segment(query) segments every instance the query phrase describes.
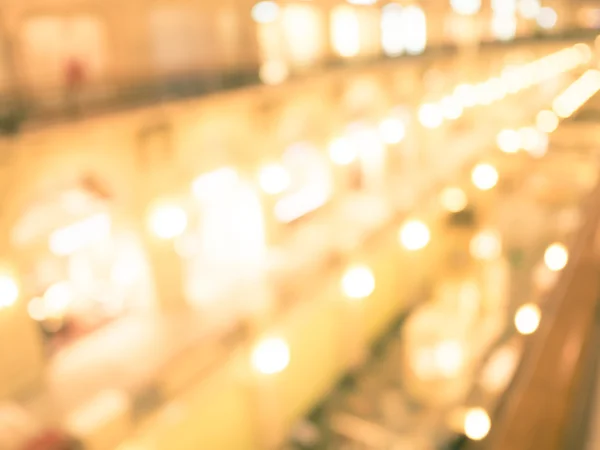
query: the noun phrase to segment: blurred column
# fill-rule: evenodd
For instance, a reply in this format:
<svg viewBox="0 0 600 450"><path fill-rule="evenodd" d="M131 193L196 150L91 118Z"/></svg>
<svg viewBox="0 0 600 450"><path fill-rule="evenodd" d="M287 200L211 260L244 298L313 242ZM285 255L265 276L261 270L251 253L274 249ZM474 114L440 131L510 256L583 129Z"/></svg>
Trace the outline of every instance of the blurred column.
<svg viewBox="0 0 600 450"><path fill-rule="evenodd" d="M22 291L22 277L19 271L19 261L18 252L14 251L8 239L8 230L2 230L0 245L0 253L3 257L0 261L0 329L0 389L0 398L16 395L34 387L41 379L44 360L44 354L41 336L35 322L29 316L27 312L27 300L17 292L11 292L10 284L14 282L18 289Z"/></svg>
<svg viewBox="0 0 600 450"><path fill-rule="evenodd" d="M244 69L251 70L258 70L262 63L262 59L257 24L252 17L252 7L261 0L242 0L238 2L230 0L236 11L236 17L237 31L236 35L237 49L237 66Z"/></svg>

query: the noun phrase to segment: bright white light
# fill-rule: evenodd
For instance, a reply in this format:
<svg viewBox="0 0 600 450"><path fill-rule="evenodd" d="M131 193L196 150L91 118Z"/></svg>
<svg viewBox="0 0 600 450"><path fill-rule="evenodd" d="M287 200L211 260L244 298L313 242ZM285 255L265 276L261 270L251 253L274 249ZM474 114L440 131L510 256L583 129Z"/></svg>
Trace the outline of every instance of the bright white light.
<svg viewBox="0 0 600 450"><path fill-rule="evenodd" d="M533 19L537 18L541 10L541 4L540 0L521 0L518 5L519 12L523 18L528 19Z"/></svg>
<svg viewBox="0 0 600 450"><path fill-rule="evenodd" d="M277 20L280 10L279 6L273 1L261 1L253 6L251 11L251 15L254 21L264 24L271 23Z"/></svg>
<svg viewBox="0 0 600 450"><path fill-rule="evenodd" d="M518 332L523 335L531 335L538 329L541 319L541 310L536 304L527 304L520 307L516 313L514 319L515 326Z"/></svg>
<svg viewBox="0 0 600 450"><path fill-rule="evenodd" d="M573 47L579 54L580 58L580 62L584 64L588 64L591 60L593 56L593 53L589 45L588 45L584 43L578 43Z"/></svg>
<svg viewBox="0 0 600 450"><path fill-rule="evenodd" d="M262 190L269 195L275 195L283 193L284 191L288 189L291 183L291 178L286 168L279 164L272 164L264 167L260 170L259 177L259 183Z"/></svg>
<svg viewBox="0 0 600 450"><path fill-rule="evenodd" d="M500 235L494 231L487 230L479 233L472 238L470 244L470 252L473 257L477 259L490 261L491 260L498 259L502 253L502 243Z"/></svg>
<svg viewBox="0 0 600 450"><path fill-rule="evenodd" d="M159 205L154 207L149 216L149 224L152 231L159 239L172 239L183 234L183 233L187 227L188 221L187 214L181 207L174 205Z"/></svg>
<svg viewBox="0 0 600 450"><path fill-rule="evenodd" d="M514 39L516 35L517 29L517 19L513 12L512 14L500 15L494 15L492 19L492 33L495 38L504 41L508 41Z"/></svg>
<svg viewBox="0 0 600 450"><path fill-rule="evenodd" d="M537 129L533 127L524 127L519 130L519 134L522 148L527 151L532 151L539 147L540 141L540 137L541 133Z"/></svg>
<svg viewBox="0 0 600 450"><path fill-rule="evenodd" d="M544 256L544 261L546 265L551 271L556 272L561 271L567 265L569 256L567 248L562 244L556 243L549 246L546 250Z"/></svg>
<svg viewBox="0 0 600 450"><path fill-rule="evenodd" d="M358 154L358 149L352 142L349 138L342 137L334 140L330 143L328 150L330 159L334 164L341 165L348 165L352 163L357 160Z"/></svg>
<svg viewBox="0 0 600 450"><path fill-rule="evenodd" d="M557 23L558 19L558 14L553 8L549 7L542 7L536 19L538 24L541 28L549 30L555 27Z"/></svg>
<svg viewBox="0 0 600 450"><path fill-rule="evenodd" d="M444 117L449 120L455 120L461 117L463 111L463 107L460 101L452 96L448 96L443 98L440 104Z"/></svg>
<svg viewBox="0 0 600 450"><path fill-rule="evenodd" d="M472 408L466 413L464 423L464 430L465 434L469 439L477 441L485 438L488 434L491 428L491 420L487 412L481 408Z"/></svg>
<svg viewBox="0 0 600 450"><path fill-rule="evenodd" d="M45 317L56 318L63 318L69 307L73 302L74 298L74 293L71 286L68 282L65 281L52 284L46 291L43 298L44 302Z"/></svg>
<svg viewBox="0 0 600 450"><path fill-rule="evenodd" d="M444 209L452 213L457 213L464 210L467 206L468 202L467 197L465 193L462 189L455 187L448 187L443 190L440 195L440 202Z"/></svg>
<svg viewBox="0 0 600 450"><path fill-rule="evenodd" d="M7 275L0 275L0 308L7 308L15 304L19 296L19 288L15 280L11 277Z"/></svg>
<svg viewBox="0 0 600 450"><path fill-rule="evenodd" d="M421 124L427 128L433 129L438 127L442 125L444 119L443 112L441 108L438 104L429 103L421 106L418 113L419 120Z"/></svg>
<svg viewBox="0 0 600 450"><path fill-rule="evenodd" d="M331 39L334 50L342 57L352 57L358 55L360 51L360 23L356 11L348 6L339 6L333 9L331 16Z"/></svg>
<svg viewBox="0 0 600 450"><path fill-rule="evenodd" d="M201 175L192 182L192 187L191 189L194 197L200 200L209 200L214 198L215 192L223 193L229 191L240 180L235 169L226 167L207 173Z"/></svg>
<svg viewBox="0 0 600 450"><path fill-rule="evenodd" d="M343 293L349 298L354 299L362 299L371 295L375 288L375 279L371 270L365 266L356 266L347 270L342 279L342 283L341 284Z"/></svg>
<svg viewBox="0 0 600 450"><path fill-rule="evenodd" d="M446 341L441 343L435 348L434 357L435 358L437 367L442 376L449 378L459 375L464 363L464 353L462 345L458 342L454 341Z"/></svg>
<svg viewBox="0 0 600 450"><path fill-rule="evenodd" d="M388 118L381 122L379 128L380 136L384 142L391 145L400 143L404 139L406 131L404 124L402 120L397 118Z"/></svg>
<svg viewBox="0 0 600 450"><path fill-rule="evenodd" d="M404 34L404 38L406 51L410 54L420 54L425 50L427 43L427 24L425 14L421 8L412 5L405 8L403 14L403 23L402 27Z"/></svg>
<svg viewBox="0 0 600 450"><path fill-rule="evenodd" d="M560 122L558 117L553 111L549 110L544 110L537 114L536 121L536 125L540 131L547 133L551 133L555 131L558 127Z"/></svg>
<svg viewBox="0 0 600 450"><path fill-rule="evenodd" d="M489 190L495 187L499 179L499 175L495 167L489 164L482 163L477 165L473 170L471 176L473 184L479 189L484 191Z"/></svg>
<svg viewBox="0 0 600 450"><path fill-rule="evenodd" d="M497 139L497 144L500 150L506 153L517 153L521 146L521 141L520 136L518 132L514 130L503 130L498 134Z"/></svg>
<svg viewBox="0 0 600 450"><path fill-rule="evenodd" d="M251 358L252 364L256 371L265 375L272 375L282 372L289 365L290 359L290 353L288 345L283 339L277 338L270 338L264 340L257 345L254 350Z"/></svg>
<svg viewBox="0 0 600 450"><path fill-rule="evenodd" d="M381 19L381 43L384 53L389 56L397 56L403 53L405 48L404 39L404 33L402 28L403 20L403 7L396 3L389 3L382 8Z"/></svg>
<svg viewBox="0 0 600 450"><path fill-rule="evenodd" d="M481 0L452 0L450 1L452 9L458 14L463 15L473 15L479 12L481 8Z"/></svg>
<svg viewBox="0 0 600 450"><path fill-rule="evenodd" d="M271 85L277 85L282 83L288 78L289 74L289 70L288 66L285 61L280 61L275 60L271 61L268 61L262 64L259 71L259 76L261 80L264 84Z"/></svg>
<svg viewBox="0 0 600 450"><path fill-rule="evenodd" d="M542 132L538 131L538 135L536 138L535 145L530 146L526 148L526 149L531 156L535 158L541 158L546 155L547 151L548 151L549 141L548 135Z"/></svg>
<svg viewBox="0 0 600 450"><path fill-rule="evenodd" d="M69 255L78 250L97 242L100 242L110 236L111 224L110 217L106 214L98 214L66 227L55 231L50 235L49 242L49 247L52 253L59 256L64 256Z"/></svg>
<svg viewBox="0 0 600 450"><path fill-rule="evenodd" d="M398 236L400 244L410 251L415 251L420 250L426 247L430 241L431 237L430 231L426 224L418 220L409 220L403 224L399 231L399 235Z"/></svg>

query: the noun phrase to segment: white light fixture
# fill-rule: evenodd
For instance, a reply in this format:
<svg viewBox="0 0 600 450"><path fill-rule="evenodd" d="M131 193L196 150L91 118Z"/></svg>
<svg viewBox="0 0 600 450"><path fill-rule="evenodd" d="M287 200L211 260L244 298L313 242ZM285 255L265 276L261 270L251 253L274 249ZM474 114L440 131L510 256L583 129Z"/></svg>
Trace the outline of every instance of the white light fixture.
<svg viewBox="0 0 600 450"><path fill-rule="evenodd" d="M558 117L553 111L549 110L544 110L537 114L536 121L536 125L539 130L545 133L551 133L555 131L558 127L560 122Z"/></svg>
<svg viewBox="0 0 600 450"><path fill-rule="evenodd" d="M489 164L483 163L477 165L473 170L471 175L473 184L479 189L483 191L490 190L495 187L498 182L499 178L499 174L495 167Z"/></svg>
<svg viewBox="0 0 600 450"><path fill-rule="evenodd" d="M402 27L404 34L404 40L407 53L415 55L423 53L426 48L427 42L427 24L425 12L420 7L411 5L405 8L403 14L403 22Z"/></svg>
<svg viewBox="0 0 600 450"><path fill-rule="evenodd" d="M11 277L7 275L0 275L0 309L6 308L10 307L15 304L18 299L20 293L19 288L15 280Z"/></svg>
<svg viewBox="0 0 600 450"><path fill-rule="evenodd" d="M328 149L329 157L334 164L343 166L351 164L358 159L358 151L356 147L350 139L346 137L342 137L333 140L330 144Z"/></svg>
<svg viewBox="0 0 600 450"><path fill-rule="evenodd" d="M484 260L488 261L498 259L502 253L502 243L501 236L496 232L491 230L487 230L479 233L472 238L470 242L470 252L473 257L480 260Z"/></svg>
<svg viewBox="0 0 600 450"><path fill-rule="evenodd" d="M396 3L390 3L382 7L381 16L381 45L384 53L389 56L399 56L405 51L404 32L402 27L403 21L403 7Z"/></svg>
<svg viewBox="0 0 600 450"><path fill-rule="evenodd" d="M482 408L471 408L466 412L464 423L464 430L465 434L469 439L477 441L484 439L488 434L491 428L491 420L487 412Z"/></svg>
<svg viewBox="0 0 600 450"><path fill-rule="evenodd" d="M541 319L541 310L536 304L527 304L520 307L515 314L514 323L518 332L523 335L531 335L538 329Z"/></svg>
<svg viewBox="0 0 600 450"><path fill-rule="evenodd" d="M386 143L391 145L396 144L402 142L405 136L406 132L404 124L402 120L398 118L388 118L381 122L379 126L379 130L382 140Z"/></svg>
<svg viewBox="0 0 600 450"><path fill-rule="evenodd" d="M497 144L500 150L506 153L517 153L521 146L521 141L520 136L518 132L514 130L503 130L498 134L497 139Z"/></svg>
<svg viewBox="0 0 600 450"><path fill-rule="evenodd" d="M562 244L558 243L554 243L547 248L544 254L544 261L546 265L551 271L556 272L560 271L565 268L568 262L569 255L566 247Z"/></svg>
<svg viewBox="0 0 600 450"><path fill-rule="evenodd" d="M443 112L441 108L438 104L428 103L421 106L418 112L418 117L420 122L424 127L432 129L437 128L441 126L444 120Z"/></svg>
<svg viewBox="0 0 600 450"><path fill-rule="evenodd" d="M257 372L266 375L273 375L281 372L286 369L290 361L290 353L288 345L283 339L277 338L268 338L259 343L252 352L251 361L254 368Z"/></svg>
<svg viewBox="0 0 600 450"><path fill-rule="evenodd" d="M431 237L430 230L424 222L417 220L409 220L402 225L399 231L398 238L401 245L409 251L415 251L420 250L426 247L430 241Z"/></svg>
<svg viewBox="0 0 600 450"><path fill-rule="evenodd" d="M274 22L278 19L280 11L280 7L276 2L267 0L265 1L260 1L254 5L251 11L251 15L252 19L258 23L265 24Z"/></svg>
<svg viewBox="0 0 600 450"><path fill-rule="evenodd" d="M343 293L349 298L354 299L362 299L371 295L375 288L375 279L373 273L367 266L356 266L348 269L343 276L341 284Z"/></svg>
<svg viewBox="0 0 600 450"><path fill-rule="evenodd" d="M154 235L161 239L172 239L183 234L187 227L188 221L187 215L184 209L175 205L168 205L157 205L150 211L149 220L149 226Z"/></svg>
<svg viewBox="0 0 600 450"><path fill-rule="evenodd" d="M538 25L542 28L548 30L553 28L556 26L558 19L558 14L553 8L549 7L542 7L536 19Z"/></svg>
<svg viewBox="0 0 600 450"><path fill-rule="evenodd" d="M285 167L280 164L271 164L262 168L259 173L259 184L261 188L266 194L273 195L281 194L288 189L291 183L291 178Z"/></svg>
<svg viewBox="0 0 600 450"><path fill-rule="evenodd" d="M463 211L467 206L468 202L467 197L465 193L462 189L455 187L448 187L443 190L440 195L439 199L441 204L444 209L452 213L457 213Z"/></svg>

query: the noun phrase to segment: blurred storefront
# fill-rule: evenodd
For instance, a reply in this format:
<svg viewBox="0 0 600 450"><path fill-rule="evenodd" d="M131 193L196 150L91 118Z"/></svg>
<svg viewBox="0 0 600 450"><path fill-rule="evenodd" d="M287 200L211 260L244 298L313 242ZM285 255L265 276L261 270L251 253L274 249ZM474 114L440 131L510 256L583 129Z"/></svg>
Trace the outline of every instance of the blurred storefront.
<svg viewBox="0 0 600 450"><path fill-rule="evenodd" d="M14 242L21 253L20 261L23 284L23 296L27 302L29 316L40 325L46 343L50 351L115 319L131 313L147 312L155 307L151 278L144 253L135 234L120 226L120 222L111 205L111 200L94 181L86 181L80 185L67 187L44 195L28 207L13 230Z"/></svg>

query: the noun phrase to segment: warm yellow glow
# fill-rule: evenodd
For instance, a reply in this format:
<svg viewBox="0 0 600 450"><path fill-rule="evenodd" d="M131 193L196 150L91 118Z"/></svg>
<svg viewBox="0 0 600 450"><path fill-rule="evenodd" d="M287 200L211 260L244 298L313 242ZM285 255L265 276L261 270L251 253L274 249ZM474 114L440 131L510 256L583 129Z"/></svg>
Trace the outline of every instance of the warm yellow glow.
<svg viewBox="0 0 600 450"><path fill-rule="evenodd" d="M55 231L50 235L49 242L49 248L53 254L61 256L69 255L80 249L97 242L101 242L110 236L111 222L110 217L106 214L98 214L66 227Z"/></svg>
<svg viewBox="0 0 600 450"><path fill-rule="evenodd" d="M540 132L536 129L532 127L524 127L519 130L519 135L521 143L522 148L527 151L532 151L539 147L540 143Z"/></svg>
<svg viewBox="0 0 600 450"><path fill-rule="evenodd" d="M467 196L463 190L459 188L455 187L448 187L443 190L440 195L440 202L443 208L452 213L457 213L464 210L467 206L468 203Z"/></svg>
<svg viewBox="0 0 600 450"><path fill-rule="evenodd" d="M489 164L485 163L481 163L476 166L473 170L471 176L473 184L479 189L484 191L489 190L495 187L499 179L499 175L495 167Z"/></svg>
<svg viewBox="0 0 600 450"><path fill-rule="evenodd" d="M290 361L290 353L288 345L283 339L277 338L268 338L259 343L254 349L252 353L251 360L253 366L256 371L265 375L271 375L279 373L286 369Z"/></svg>
<svg viewBox="0 0 600 450"><path fill-rule="evenodd" d="M498 134L497 139L497 144L500 150L506 153L517 153L521 146L521 142L520 135L517 131L513 130L503 130Z"/></svg>
<svg viewBox="0 0 600 450"><path fill-rule="evenodd" d="M259 77L264 84L271 85L275 85L283 83L287 79L289 75L289 70L288 66L285 61L271 60L273 61L268 61L261 65L259 73Z"/></svg>
<svg viewBox="0 0 600 450"><path fill-rule="evenodd" d="M286 168L279 164L271 164L261 168L259 175L259 183L262 190L269 195L275 195L283 193L284 191L288 189L291 183L291 178Z"/></svg>
<svg viewBox="0 0 600 450"><path fill-rule="evenodd" d="M192 186L192 192L195 198L202 200L206 200L214 198L215 192L223 193L229 191L239 180L238 175L235 169L226 167L208 173L202 174L193 181Z"/></svg>
<svg viewBox="0 0 600 450"><path fill-rule="evenodd" d="M584 43L579 43L574 46L574 48L579 54L579 59L581 64L588 64L592 60L593 54L591 49L590 46Z"/></svg>
<svg viewBox="0 0 600 450"><path fill-rule="evenodd" d="M20 293L19 288L15 280L11 277L7 275L0 275L0 309L10 307L15 304L18 299Z"/></svg>
<svg viewBox="0 0 600 450"><path fill-rule="evenodd" d="M452 96L448 96L443 98L440 104L444 117L449 120L455 120L461 117L463 112L463 106L459 100Z"/></svg>
<svg viewBox="0 0 600 450"><path fill-rule="evenodd" d="M459 342L453 341L443 341L435 349L434 356L439 373L443 376L449 378L459 375L464 363L464 351L462 346Z"/></svg>
<svg viewBox="0 0 600 450"><path fill-rule="evenodd" d="M547 133L551 133L555 131L558 127L560 122L558 117L553 111L549 110L544 110L537 114L536 121L536 125L540 131Z"/></svg>
<svg viewBox="0 0 600 450"><path fill-rule="evenodd" d="M62 281L54 284L49 287L44 294L43 301L44 299L44 309L45 317L58 319L63 318L66 313L73 302L74 298L74 294L70 284L66 281Z"/></svg>
<svg viewBox="0 0 600 450"><path fill-rule="evenodd" d="M360 23L357 13L352 7L343 5L335 7L332 11L331 16L331 39L334 50L342 57L352 57L358 55L360 51Z"/></svg>
<svg viewBox="0 0 600 450"><path fill-rule="evenodd" d="M470 242L470 253L474 258L482 260L493 260L499 258L502 253L502 241L499 233L491 230L485 230L475 235Z"/></svg>
<svg viewBox="0 0 600 450"><path fill-rule="evenodd" d="M433 129L438 127L442 125L444 118L442 108L438 104L428 103L421 106L418 113L419 120L421 124L427 128Z"/></svg>
<svg viewBox="0 0 600 450"><path fill-rule="evenodd" d="M577 110L600 90L600 71L593 69L587 71L554 100L552 107L555 113L562 118L567 118L574 114Z"/></svg>
<svg viewBox="0 0 600 450"><path fill-rule="evenodd" d="M330 144L328 150L329 156L332 162L337 165L348 165L357 160L358 154L358 150L349 138L343 137L333 140Z"/></svg>
<svg viewBox="0 0 600 450"><path fill-rule="evenodd" d="M386 143L391 145L400 143L404 139L406 131L404 124L402 120L397 118L388 118L381 122L379 129L382 140Z"/></svg>
<svg viewBox="0 0 600 450"><path fill-rule="evenodd" d="M44 298L36 297L31 300L28 304L28 313L31 318L36 321L42 321L46 319L46 312L44 302Z"/></svg>
<svg viewBox="0 0 600 450"><path fill-rule="evenodd" d="M271 23L277 20L280 10L278 4L273 1L267 1L261 1L254 5L251 11L251 15L254 21L263 24Z"/></svg>
<svg viewBox="0 0 600 450"><path fill-rule="evenodd" d="M454 91L453 95L457 100L461 102L464 107L474 107L477 103L477 94L476 89L472 86L468 84L461 84L456 87Z"/></svg>
<svg viewBox="0 0 600 450"><path fill-rule="evenodd" d="M453 10L457 14L469 16L478 13L481 8L481 0L451 0L450 3Z"/></svg>
<svg viewBox="0 0 600 450"><path fill-rule="evenodd" d="M366 266L355 266L347 270L342 279L342 291L348 298L355 299L362 299L371 295L375 288L375 279L371 270Z"/></svg>
<svg viewBox="0 0 600 450"><path fill-rule="evenodd" d="M185 230L187 228L188 220L186 212L181 207L174 205L157 205L151 210L149 218L149 225L152 232L160 239L171 239L181 235Z"/></svg>
<svg viewBox="0 0 600 450"><path fill-rule="evenodd" d="M477 441L484 439L488 434L491 428L491 420L487 412L482 408L471 408L466 412L464 423L464 433L469 439Z"/></svg>
<svg viewBox="0 0 600 450"><path fill-rule="evenodd" d="M534 19L538 16L541 9L541 4L540 0L521 0L518 5L519 13L526 19Z"/></svg>
<svg viewBox="0 0 600 450"><path fill-rule="evenodd" d="M553 272L557 272L563 269L567 265L569 256L567 248L562 244L558 243L554 243L547 248L544 255L544 261L547 267Z"/></svg>
<svg viewBox="0 0 600 450"><path fill-rule="evenodd" d="M417 220L409 220L402 225L400 229L398 238L401 245L409 251L415 251L420 250L426 247L430 241L431 237L430 230L424 222Z"/></svg>
<svg viewBox="0 0 600 450"><path fill-rule="evenodd" d="M536 304L527 304L520 307L515 314L514 321L515 326L518 332L523 335L531 335L538 329L541 319L541 310Z"/></svg>

